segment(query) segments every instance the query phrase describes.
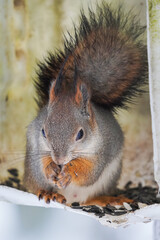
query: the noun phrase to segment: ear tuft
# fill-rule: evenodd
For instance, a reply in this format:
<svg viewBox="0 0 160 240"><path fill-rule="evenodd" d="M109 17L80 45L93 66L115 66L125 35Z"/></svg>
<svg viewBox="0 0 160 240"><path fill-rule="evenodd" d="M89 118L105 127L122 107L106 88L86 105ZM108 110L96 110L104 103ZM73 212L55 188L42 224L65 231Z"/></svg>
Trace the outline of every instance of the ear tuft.
<svg viewBox="0 0 160 240"><path fill-rule="evenodd" d="M80 106L81 107L83 112L86 111L84 112L89 112L87 111L90 98L90 94L88 89L86 85L87 84L81 83L78 84L77 82L76 94L75 95L75 100L76 104Z"/></svg>

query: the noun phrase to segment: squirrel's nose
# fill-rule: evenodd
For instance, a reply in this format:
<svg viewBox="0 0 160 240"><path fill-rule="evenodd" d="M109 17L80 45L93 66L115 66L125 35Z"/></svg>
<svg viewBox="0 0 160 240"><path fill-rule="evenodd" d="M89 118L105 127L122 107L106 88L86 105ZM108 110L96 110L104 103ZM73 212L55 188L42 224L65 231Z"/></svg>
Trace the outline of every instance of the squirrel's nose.
<svg viewBox="0 0 160 240"><path fill-rule="evenodd" d="M54 148L53 155L53 161L58 165L64 165L65 160L65 156L64 155L59 152L61 151L56 151Z"/></svg>
<svg viewBox="0 0 160 240"><path fill-rule="evenodd" d="M65 159L60 157L55 157L54 160L55 163L60 166L64 165Z"/></svg>

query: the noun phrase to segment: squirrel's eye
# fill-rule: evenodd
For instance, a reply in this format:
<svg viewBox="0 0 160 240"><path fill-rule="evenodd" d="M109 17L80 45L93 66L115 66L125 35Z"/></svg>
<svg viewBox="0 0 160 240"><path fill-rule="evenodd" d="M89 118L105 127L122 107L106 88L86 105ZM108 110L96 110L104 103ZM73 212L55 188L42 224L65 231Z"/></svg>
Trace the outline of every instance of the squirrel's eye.
<svg viewBox="0 0 160 240"><path fill-rule="evenodd" d="M43 138L44 136L46 138L45 132L43 128L42 131Z"/></svg>
<svg viewBox="0 0 160 240"><path fill-rule="evenodd" d="M84 134L83 130L81 128L77 135L76 140L76 141L82 139L82 138Z"/></svg>

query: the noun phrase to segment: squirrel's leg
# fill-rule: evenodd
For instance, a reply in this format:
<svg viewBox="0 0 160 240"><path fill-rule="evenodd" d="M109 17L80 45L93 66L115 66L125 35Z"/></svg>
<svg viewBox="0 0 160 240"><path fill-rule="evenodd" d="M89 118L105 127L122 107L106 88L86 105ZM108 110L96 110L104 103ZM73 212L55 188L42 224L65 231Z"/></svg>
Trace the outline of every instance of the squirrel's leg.
<svg viewBox="0 0 160 240"><path fill-rule="evenodd" d="M47 179L53 182L53 181L60 172L60 170L61 170L59 166L55 164L50 156L45 156L42 158L42 162L43 170L44 174ZM47 191L43 189L39 189L37 192L37 195L39 199L44 199L46 203L50 203L51 199L52 201L56 201L60 203L66 203L66 200L64 196L58 193L51 191Z"/></svg>
<svg viewBox="0 0 160 240"><path fill-rule="evenodd" d="M85 205L96 205L104 207L105 206L108 204L113 206L118 205L123 205L124 202L131 203L134 201L131 199L129 199L122 195L118 196L114 197L116 196L107 196L103 195L105 196L98 196L86 201L86 202L81 205L87 206Z"/></svg>

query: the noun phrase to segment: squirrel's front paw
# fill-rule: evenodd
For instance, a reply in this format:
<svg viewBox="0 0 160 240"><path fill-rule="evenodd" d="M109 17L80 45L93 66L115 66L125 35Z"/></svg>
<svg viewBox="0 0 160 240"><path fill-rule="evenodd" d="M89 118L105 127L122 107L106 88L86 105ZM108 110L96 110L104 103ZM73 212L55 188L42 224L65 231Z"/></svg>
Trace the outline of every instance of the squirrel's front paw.
<svg viewBox="0 0 160 240"><path fill-rule="evenodd" d="M45 173L46 177L48 180L52 180L52 181L57 177L61 170L60 167L53 162L51 162L45 169Z"/></svg>
<svg viewBox="0 0 160 240"><path fill-rule="evenodd" d="M70 184L72 176L71 178L71 176L69 172L69 169L67 165L64 165L62 169L58 176L54 178L54 182L57 187L61 189L62 188L64 189L65 188Z"/></svg>

